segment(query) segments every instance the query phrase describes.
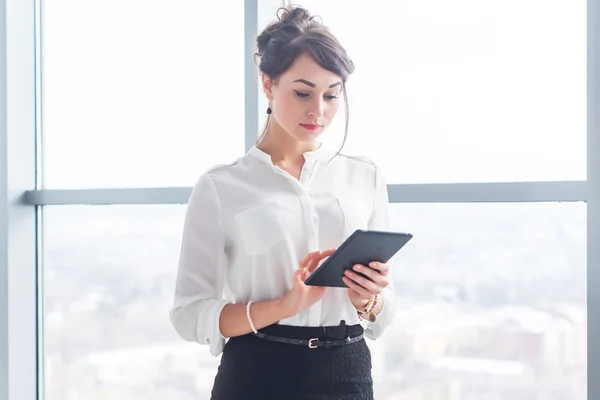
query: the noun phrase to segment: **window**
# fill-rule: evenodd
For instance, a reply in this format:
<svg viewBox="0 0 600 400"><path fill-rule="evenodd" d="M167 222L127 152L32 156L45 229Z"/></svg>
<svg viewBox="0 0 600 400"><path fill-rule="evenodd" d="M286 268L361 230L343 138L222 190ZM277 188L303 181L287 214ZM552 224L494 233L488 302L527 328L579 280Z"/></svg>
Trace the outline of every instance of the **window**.
<svg viewBox="0 0 600 400"><path fill-rule="evenodd" d="M44 188L61 188L192 186L202 171L214 164L232 160L244 150L244 3L188 0L168 3L157 1L134 0L86 1L43 1L42 83Z"/></svg>
<svg viewBox="0 0 600 400"><path fill-rule="evenodd" d="M598 190L597 177L587 176L586 141L586 89L599 86L592 67L586 71L586 44L599 36L585 25L599 11L586 9L585 1L564 2L533 0L492 3L470 0L421 2L380 0L367 7L349 2L305 0L301 4L322 17L347 48L357 68L348 85L351 110L348 152L365 154L378 162L390 184L583 180L590 193ZM43 1L13 5L18 22L6 25L8 46L0 45L0 70L6 47L20 50L10 54L12 65L26 65L6 87L11 96L9 149L21 148L22 127L14 121L35 121L41 135L41 192L57 195L52 189L190 187L207 167L235 159L255 137L247 122L265 118L265 102L246 60L254 42L252 24L264 27L282 1L204 2L186 0L170 3L135 0ZM377 400L570 399L593 398L598 389L587 377L587 287L586 232L597 234L597 195L586 207L585 203L514 203L392 204L392 229L415 233L415 239L392 261L401 314L383 339L371 343ZM77 191L57 194L68 206L43 206L42 253L36 254L34 217L27 219L28 229L9 229L7 243L30 257L0 259L0 273L12 278L8 304L25 304L18 328L0 320L0 330L9 332L8 347L0 343L0 358L12 351L8 366L14 375L0 374L0 383L11 380L13 393L33 395L35 384L46 399L208 399L219 360L204 347L181 341L169 321L185 205L83 206ZM33 275L13 272L23 259L33 266L35 253L40 263L40 346L35 359L33 329L22 329L34 320ZM12 152L7 164L14 188L30 187L35 178L16 166ZM17 29L35 24L40 47L27 52L29 37ZM324 139L334 146L341 144L342 114ZM34 92L22 76L32 77L42 74ZM593 122L587 140L597 158ZM34 64L23 54L36 55L41 70L29 73ZM114 192L101 190L98 198L109 199ZM39 99L43 109L28 110ZM10 308L0 301L0 313ZM255 93L258 101L245 103Z"/></svg>
<svg viewBox="0 0 600 400"><path fill-rule="evenodd" d="M172 304L185 206L169 205L143 206L72 206L44 208L44 333L45 398L49 400L76 399L162 399L185 400L208 399L219 360L210 354L207 347L185 342L178 336L169 321L168 312Z"/></svg>
<svg viewBox="0 0 600 400"><path fill-rule="evenodd" d="M385 400L470 399L586 399L587 376L586 237L586 203L499 203L477 204L457 203L453 204L393 204L391 211L391 225L394 230L412 232L416 237L391 261L400 311L394 325L381 341L369 342L374 354L374 378L377 383L377 398Z"/></svg>
<svg viewBox="0 0 600 400"><path fill-rule="evenodd" d="M379 341L368 341L373 353L374 375L378 399L424 400L434 398L478 399L585 398L586 376L586 209L583 203L494 203L486 204L393 204L390 223L395 230L412 232L416 236L395 258L392 263L400 310L395 325ZM171 304L185 206L82 206L44 207L44 295L46 396L48 400L68 398L155 399L208 399L219 359L211 356L206 348L181 341L166 318Z"/></svg>
<svg viewBox="0 0 600 400"><path fill-rule="evenodd" d="M586 4L584 0L568 2L535 0L492 2L469 0L398 1L384 0L374 2L368 7L358 2L305 0L300 3L312 12L321 16L339 38L356 64L356 72L349 78L350 132L346 148L377 159L390 183L432 183L518 181L586 180ZM327 138L336 146L340 146L344 119L338 117L334 134Z"/></svg>

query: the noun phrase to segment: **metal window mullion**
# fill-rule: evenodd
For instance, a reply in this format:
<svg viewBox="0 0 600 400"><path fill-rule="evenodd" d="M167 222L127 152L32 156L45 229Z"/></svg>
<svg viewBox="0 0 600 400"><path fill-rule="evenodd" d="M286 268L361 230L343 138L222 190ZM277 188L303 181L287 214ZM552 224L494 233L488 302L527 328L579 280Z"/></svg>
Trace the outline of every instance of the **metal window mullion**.
<svg viewBox="0 0 600 400"><path fill-rule="evenodd" d="M245 78L244 82L245 96L245 108L244 112L245 116L245 142L244 147L246 151L255 143L259 123L258 106L259 101L258 80L254 59L256 36L258 29L258 16L259 12L258 7L259 0L245 0L244 3L245 10L244 15L244 41L245 57L244 70Z"/></svg>
<svg viewBox="0 0 600 400"><path fill-rule="evenodd" d="M595 338L600 338L600 23L600 0L587 0L587 143L587 159L588 163L587 174L588 184L587 227L587 297L588 303L587 307L588 329L587 336L588 400L600 399L600 343Z"/></svg>
<svg viewBox="0 0 600 400"><path fill-rule="evenodd" d="M485 183L451 184L393 185L388 186L390 202L395 203L441 203L464 202L541 202L586 201L586 182L528 182L526 183ZM79 204L92 205L127 204L186 204L192 190L189 186L178 188L146 188L60 190L42 190L25 192L23 202L30 205L75 205Z"/></svg>
<svg viewBox="0 0 600 400"><path fill-rule="evenodd" d="M586 181L574 181L556 182L528 182L466 183L428 184L388 185L389 198L391 203L452 203L475 202L561 202L586 201Z"/></svg>
<svg viewBox="0 0 600 400"><path fill-rule="evenodd" d="M0 0L0 207L0 400L34 400L38 397L37 322L36 208L22 203L21 193L35 188L35 1Z"/></svg>
<svg viewBox="0 0 600 400"><path fill-rule="evenodd" d="M8 151L7 122L7 70L6 28L7 18L6 13L0 13L0 400L8 400L9 392L9 370L10 366L9 353L9 322L8 313L9 309L8 296L8 281L9 277L8 264L8 253L9 237L8 226L9 222L8 199L8 183L7 160ZM0 0L0 10L6 10L7 0Z"/></svg>

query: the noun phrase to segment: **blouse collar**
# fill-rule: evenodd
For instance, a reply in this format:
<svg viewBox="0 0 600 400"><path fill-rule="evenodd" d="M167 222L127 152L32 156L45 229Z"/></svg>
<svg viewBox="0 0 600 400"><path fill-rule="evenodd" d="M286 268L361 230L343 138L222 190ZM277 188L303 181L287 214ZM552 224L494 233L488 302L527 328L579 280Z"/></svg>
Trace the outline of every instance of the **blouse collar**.
<svg viewBox="0 0 600 400"><path fill-rule="evenodd" d="M320 143L318 148L314 150L308 151L303 153L305 160L313 159L320 160L326 157L331 154L331 152L324 143ZM270 155L257 147L255 143L248 152L248 155L261 161L272 165L272 159Z"/></svg>

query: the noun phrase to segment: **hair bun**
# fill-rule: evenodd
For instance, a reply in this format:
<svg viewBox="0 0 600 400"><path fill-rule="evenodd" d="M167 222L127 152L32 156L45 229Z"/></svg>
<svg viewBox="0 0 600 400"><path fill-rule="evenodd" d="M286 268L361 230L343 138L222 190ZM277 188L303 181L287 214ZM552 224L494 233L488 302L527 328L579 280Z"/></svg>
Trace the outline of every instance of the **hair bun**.
<svg viewBox="0 0 600 400"><path fill-rule="evenodd" d="M258 62L258 60L262 55L266 47L274 36L281 30L286 31L290 29L294 31L302 28L299 27L306 25L315 18L308 10L299 6L292 5L285 7L280 7L277 12L278 21L275 21L265 28L261 34L257 36L256 41L258 51L255 55L255 61Z"/></svg>
<svg viewBox="0 0 600 400"><path fill-rule="evenodd" d="M312 16L308 10L299 6L291 6L287 7L280 7L277 13L279 21L285 24L287 23L305 21L310 20L315 16Z"/></svg>

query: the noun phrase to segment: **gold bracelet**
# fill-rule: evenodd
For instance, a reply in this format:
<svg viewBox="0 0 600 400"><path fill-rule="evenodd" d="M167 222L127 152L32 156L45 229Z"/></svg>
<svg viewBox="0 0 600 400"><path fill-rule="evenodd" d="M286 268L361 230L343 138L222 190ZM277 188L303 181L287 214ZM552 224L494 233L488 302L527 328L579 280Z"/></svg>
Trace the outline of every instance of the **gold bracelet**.
<svg viewBox="0 0 600 400"><path fill-rule="evenodd" d="M374 302L375 296L373 298L369 300L362 310L362 313L366 313L369 312L370 309L373 302Z"/></svg>
<svg viewBox="0 0 600 400"><path fill-rule="evenodd" d="M363 320L367 319L371 322L375 322L376 320L376 314L373 312L378 301L378 295L375 295L373 299L368 302L365 308L365 310L361 313L358 309L357 312L359 319ZM366 315L369 317L365 318L365 316Z"/></svg>

